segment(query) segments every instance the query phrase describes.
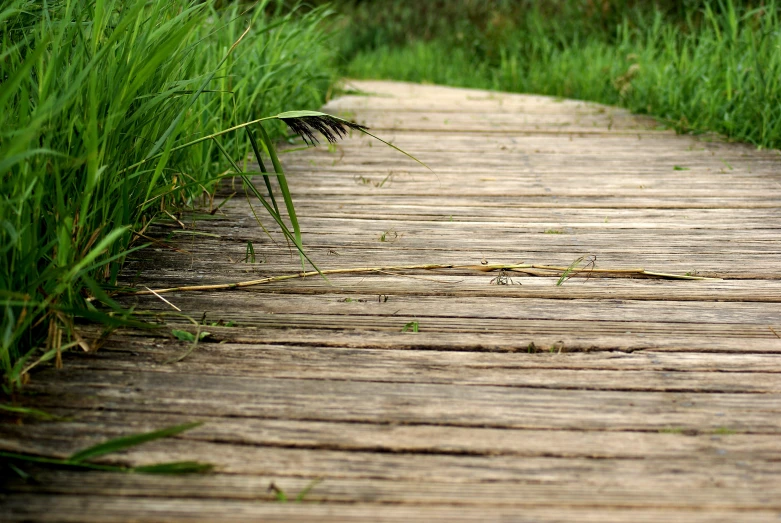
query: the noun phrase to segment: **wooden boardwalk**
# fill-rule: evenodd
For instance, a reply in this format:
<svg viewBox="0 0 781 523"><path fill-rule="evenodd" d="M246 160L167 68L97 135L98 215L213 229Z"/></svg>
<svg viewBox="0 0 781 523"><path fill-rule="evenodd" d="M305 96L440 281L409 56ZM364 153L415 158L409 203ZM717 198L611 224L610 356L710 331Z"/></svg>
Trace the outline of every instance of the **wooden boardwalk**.
<svg viewBox="0 0 781 523"><path fill-rule="evenodd" d="M309 253L322 269L429 264L530 264L566 267L582 255L599 269L643 268L648 271L716 277L722 280L676 280L592 272L556 285L560 273L535 268L519 272L482 272L473 268L364 273L290 280L229 291L173 293L165 296L211 334L184 360L170 363L191 345L171 337L170 327L195 329L185 318L168 316L169 327L153 333L125 330L114 335L98 353L67 355L64 368L36 371L21 402L70 419L2 424L1 448L60 457L109 438L201 419L204 426L103 459L105 463L145 464L174 460L200 460L217 465L214 474L173 477L34 468L35 481L6 477L0 497L0 521L432 521L755 522L781 519L781 155L714 139L679 136L618 109L566 100L384 82L355 82L362 92L331 101L325 110L356 120L433 167L433 173L377 142L357 135L337 145L283 154ZM211 221L182 217L185 226L211 235L171 234L181 252L152 248L127 264L126 279L141 287L233 282L296 272L301 266L277 232L275 245L257 226L245 199L236 196ZM147 296L124 300L143 309L173 312L164 302ZM301 503L276 503L272 484L291 498L319 479ZM256 263L243 263L248 241L255 245ZM173 221L153 231L163 237L180 226Z"/></svg>

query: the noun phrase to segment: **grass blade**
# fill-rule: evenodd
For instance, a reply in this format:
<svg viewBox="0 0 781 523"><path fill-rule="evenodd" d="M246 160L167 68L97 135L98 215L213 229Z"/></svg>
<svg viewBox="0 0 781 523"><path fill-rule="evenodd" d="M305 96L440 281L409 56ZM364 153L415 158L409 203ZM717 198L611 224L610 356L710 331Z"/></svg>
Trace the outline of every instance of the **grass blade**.
<svg viewBox="0 0 781 523"><path fill-rule="evenodd" d="M79 463L89 459L135 446L148 442L167 437L173 436L202 425L202 422L191 422L155 431L117 438L108 441L82 450L69 457L68 463Z"/></svg>
<svg viewBox="0 0 781 523"><path fill-rule="evenodd" d="M192 94L189 101L172 122L163 134L155 143L146 156L148 160L158 151L170 136L176 131L185 115L195 101L201 94L212 80L218 71L228 59L235 49L244 38L250 30L252 26L248 26L244 32L234 43L226 53L216 67L204 80L196 92Z"/></svg>
<svg viewBox="0 0 781 523"><path fill-rule="evenodd" d="M66 459L45 457L25 454L0 451L0 457L26 462L57 466L71 468L76 468L112 472L127 472L129 468L120 466L97 464L85 462L76 462Z"/></svg>
<svg viewBox="0 0 781 523"><path fill-rule="evenodd" d="M209 472L215 467L210 464L191 461L184 461L182 462L173 462L142 466L132 467L128 472L152 474L188 474Z"/></svg>
<svg viewBox="0 0 781 523"><path fill-rule="evenodd" d="M255 156L256 161L262 173L268 173L262 161L259 147L255 137L248 126L245 130L248 137ZM269 198L277 214L279 214L279 210L273 192L269 176L264 174L263 179L268 191Z"/></svg>
<svg viewBox="0 0 781 523"><path fill-rule="evenodd" d="M324 480L321 478L316 478L308 484L298 493L294 500L295 503L299 503L303 502L304 498L310 493L313 488Z"/></svg>
<svg viewBox="0 0 781 523"><path fill-rule="evenodd" d="M208 472L213 469L213 465L205 463L191 461L173 462L133 467L117 465L107 465L75 461L64 459L0 451L0 457L24 462L63 467L97 471L114 472L156 474L187 474Z"/></svg>
<svg viewBox="0 0 781 523"><path fill-rule="evenodd" d="M32 417L43 420L55 420L62 419L61 417L36 409L24 407L5 404L0 404L0 411L8 412L15 415Z"/></svg>
<svg viewBox="0 0 781 523"><path fill-rule="evenodd" d="M556 284L556 286L561 286L570 276L577 267L586 257L584 256L580 256L571 263L563 272Z"/></svg>
<svg viewBox="0 0 781 523"><path fill-rule="evenodd" d="M301 243L290 231L282 219L280 214L272 207L260 193L254 185L249 177L245 176L242 172L240 168L220 143L214 139L216 145L231 164L236 173L238 174L253 193L255 197L259 200L269 214L271 215L282 230L284 235L295 244L302 258L309 262L318 274L327 280L327 278L307 255L304 251Z"/></svg>
<svg viewBox="0 0 781 523"><path fill-rule="evenodd" d="M289 190L285 174L275 150L275 146L262 124L259 124L262 139L266 146L267 150L272 162L283 197L291 224L293 228L294 237L297 245L302 245L300 226L297 218L292 197ZM304 264L304 259L302 255L301 260L303 270Z"/></svg>

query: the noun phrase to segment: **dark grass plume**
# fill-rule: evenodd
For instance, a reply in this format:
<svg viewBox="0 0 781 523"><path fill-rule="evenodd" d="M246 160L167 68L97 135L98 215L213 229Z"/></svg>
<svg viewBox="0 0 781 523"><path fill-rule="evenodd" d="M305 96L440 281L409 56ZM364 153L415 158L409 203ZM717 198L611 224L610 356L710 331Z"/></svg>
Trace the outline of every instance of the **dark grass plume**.
<svg viewBox="0 0 781 523"><path fill-rule="evenodd" d="M291 130L294 133L300 135L304 142L310 145L318 145L319 141L315 133L318 132L324 136L329 143L334 143L340 139L348 135L350 129L362 131L368 130L368 127L342 119L338 119L330 115L323 114L319 115L280 118Z"/></svg>
<svg viewBox="0 0 781 523"><path fill-rule="evenodd" d="M431 168L419 159L391 143L369 132L368 127L328 114L316 111L301 110L303 111L290 111L279 114L273 117L268 117L257 121L276 119L283 121L295 132L301 135L305 142L314 144L319 143L313 133L317 131L324 135L331 144L339 138L345 137L349 132L347 128L356 130L375 139L406 156L432 172Z"/></svg>

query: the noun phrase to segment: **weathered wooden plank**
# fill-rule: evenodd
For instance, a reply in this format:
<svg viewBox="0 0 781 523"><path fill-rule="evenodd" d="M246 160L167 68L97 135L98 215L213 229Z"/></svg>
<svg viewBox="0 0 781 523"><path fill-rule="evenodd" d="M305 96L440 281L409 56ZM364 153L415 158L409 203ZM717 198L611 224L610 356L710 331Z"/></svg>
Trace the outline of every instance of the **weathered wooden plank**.
<svg viewBox="0 0 781 523"><path fill-rule="evenodd" d="M418 132L398 129L390 135L396 145L403 147L413 147L424 154L450 152L454 154L475 156L483 153L506 154L526 154L532 159L540 160L540 164L543 168L549 159L560 162L563 158L572 157L596 158L609 164L628 157L647 158L654 163L659 159L670 159L672 164L679 164L690 159L701 160L711 158L715 172L725 174L733 170L754 166L763 166L768 169L779 160L779 152L772 150L757 151L754 146L700 138L695 136L677 136L666 133L629 134L603 135L568 133L553 134L539 133L493 133L489 135L465 131L460 133L444 132ZM354 134L349 138L341 141L329 150L309 149L307 154L326 155L348 161L340 155L342 151L363 155L369 153L394 158L392 154L364 136ZM295 147L283 146L286 156L286 163L306 163L302 156L296 157ZM633 169L643 169L642 165L635 163ZM406 165L415 164L395 157ZM725 165L720 159L729 160L730 166Z"/></svg>
<svg viewBox="0 0 781 523"><path fill-rule="evenodd" d="M322 316L308 320L300 315L270 315L247 320L246 316L221 314L218 309L192 313L199 318L205 312L210 321L239 321L239 326L230 327L208 326L212 341L242 344L281 344L309 347L371 348L389 350L430 350L448 352L497 352L548 353L610 351L629 352L645 350L716 354L744 353L773 355L781 353L781 345L771 330L758 326L752 330L744 328L737 332L734 326L706 325L693 328L664 324L633 324L629 332L625 323L568 322L565 326L560 322L525 321L484 323L483 330L464 331L458 327L459 323L447 323L435 320L426 322L422 331L414 334L402 332L404 323L413 319L407 317L400 322L358 321L353 318L349 324L334 316ZM192 328L192 323L179 321L175 317L167 317L171 328ZM158 332L158 344L172 338L168 331ZM155 333L143 332L136 335L149 339Z"/></svg>
<svg viewBox="0 0 781 523"><path fill-rule="evenodd" d="M275 448L304 449L467 456L516 456L527 457L655 460L674 462L727 456L738 461L778 460L781 453L776 434L742 434L725 427L710 431L697 432L673 426L656 431L618 431L542 430L478 428L429 425L409 425L276 419L239 419L217 416L199 417L205 424L179 436L176 445L186 448L186 441L217 442L225 445L260 446ZM51 412L70 418L60 423L29 421L23 424L3 427L4 449L59 454L63 456L106 439L192 421L192 417L178 413L136 412L107 409L83 410L62 405Z"/></svg>
<svg viewBox="0 0 781 523"><path fill-rule="evenodd" d="M588 245L572 241L557 249L555 243L541 242L541 246L530 250L482 248L480 242L462 251L464 240L434 245L425 238L413 238L413 233L394 242L381 242L377 239L384 234L393 239L393 232L387 229L377 228L358 237L333 237L321 243L310 241L311 235L304 236L304 245L324 251L326 255L314 259L319 268L326 270L430 264L477 265L484 259L492 263L523 263L567 267L582 256L596 255L598 269L638 269L682 275L687 273L714 278L778 280L780 276L772 262L773 253L638 253L627 252L618 248L611 252L588 249ZM226 241L221 249L208 250L197 258L189 254L206 243L199 239L176 244L184 252L176 253L159 248L161 256L181 265L184 261L188 264L177 277L172 266L167 270L172 278L188 278L196 285L213 273L208 266L209 257L217 263L230 264L246 274L265 275L300 273L301 266L287 249L268 247L263 243L255 247L256 251L263 248L257 258L262 264L251 266L242 262L246 257L247 241L254 243L260 236L243 236L232 242ZM474 274L473 270L451 271L437 275L437 279L456 279L463 274ZM131 276L141 269L153 268L145 262L139 267L130 265ZM590 280L596 286L603 275L593 274ZM640 275L620 274L611 277L633 278ZM334 262L332 251L345 255ZM128 283L139 282L139 276L129 278ZM417 274L417 278L431 278L431 275ZM238 281L258 279L241 277ZM150 278L155 276L150 269Z"/></svg>
<svg viewBox="0 0 781 523"><path fill-rule="evenodd" d="M361 263L380 253L392 252L402 258L414 250L432 256L439 251L447 251L439 257L452 253L446 260L461 259L456 265L477 265L484 259L497 263L531 263L552 265L545 260L567 257L574 262L573 253L591 253L599 255L597 268L635 268L646 262L655 262L663 256L679 259L699 255L702 263L724 262L732 254L731 265L738 269L744 264L734 258L746 254L747 264L764 255L768 264L779 248L767 237L773 234L772 230L752 230L758 237L754 240L741 240L735 237L739 232L719 231L709 235L694 235L690 237L691 248L687 251L685 230L647 230L643 233L622 231L616 226L611 230L591 230L565 225L561 222L537 222L531 230L523 230L515 226L496 226L487 222L482 232L475 230L456 230L456 223L424 224L406 224L391 220L353 221L360 232L352 235L344 229L330 230L327 226L305 229L305 249L317 257L317 249L329 249L319 254L334 257L317 260L333 268L335 263ZM173 244L190 255L194 244L201 251L190 259L205 259L216 252L221 244L230 248L245 247L248 240L263 248L257 255L262 262L264 257L282 255L290 261L290 250L271 244L263 230L253 230L250 223L244 223L245 229L211 229L221 236L219 240L188 237ZM618 260L632 260L634 264L622 266L605 265L606 260L616 264ZM184 257L174 255L172 251L160 257L181 261ZM336 247L350 247L353 252L344 253ZM227 256L219 256L214 262L227 262ZM618 241L633 250L621 249ZM335 258L342 254L349 254L348 258ZM257 267L273 271L273 266ZM487 252L486 256L474 257L481 252ZM430 258L432 264L437 263L436 258ZM240 268L252 268L248 263ZM663 244L666 235L669 243ZM390 265L405 265L401 262Z"/></svg>
<svg viewBox="0 0 781 523"><path fill-rule="evenodd" d="M324 449L292 449L234 445L193 441L178 441L177 445L152 443L142 452L131 450L120 457L100 460L104 462L143 464L181 460L194 453L210 457L220 474L262 477L286 476L294 468L296 477L323 478L323 492L311 494L312 501L330 498L328 483L334 480L370 481L381 485L406 484L408 490L414 483L431 485L433 491L443 491L439 503L455 502L454 494L462 487L477 484L492 484L512 490L532 486L558 487L565 493L611 490L617 495L645 489L645 502L651 505L665 501L681 507L716 504L710 498L716 488L736 490L729 501L738 506L758 508L781 507L781 502L766 500L781 493L773 467L756 461L737 460L718 456L713 459L675 460L561 458L498 456L482 456L388 453L352 451L348 453ZM48 490L58 493L83 494L113 494L99 478L94 478L89 485L48 485ZM658 491L680 488L701 489L711 493L696 500L689 500L677 493L659 496ZM139 487L123 480L119 486L125 494L150 495L159 484ZM460 501L465 504L480 504L479 498L467 495ZM501 495L494 498L501 504L520 504ZM217 491L199 497L227 497L225 492ZM185 486L180 495L194 495L192 487ZM746 487L746 476L752 477L753 492ZM175 486L163 496L176 495ZM16 482L20 491L32 490ZM520 502L527 505L549 504L552 500L546 503ZM375 502L394 502L376 498ZM354 493L360 499L362 491Z"/></svg>
<svg viewBox="0 0 781 523"><path fill-rule="evenodd" d="M487 163L469 160L475 164L463 166L453 160L451 165L442 165L432 172L417 164L408 166L389 166L387 161L376 159L347 164L337 163L335 157L323 157L319 162L314 160L298 166L294 163L288 171L293 179L317 172L329 183L321 189L330 188L341 182L346 187L359 187L387 194L399 187L413 190L444 191L445 195L460 195L451 183L458 180L474 189L491 190L498 194L516 194L525 190L546 188L552 194L588 195L603 187L618 190L640 189L643 194L666 194L664 189L679 189L678 195L694 196L702 192L714 197L723 190L726 196L741 193L750 195L753 189L768 185L762 181L768 177L736 174L716 176L712 170L683 166L680 173L671 164L647 165L640 170L620 166L599 168L600 161L594 160L594 167L578 168L572 158L559 165L549 165L545 168L508 162L506 158ZM373 178L374 184L360 178L357 174L366 174L373 177L381 174L387 178ZM582 175L589 183L571 184L571 177ZM716 189L714 181L723 180L724 189ZM302 188L312 190L317 187L306 183ZM464 178L462 169L468 169L470 177ZM730 187L729 182L738 182L742 185Z"/></svg>
<svg viewBox="0 0 781 523"><path fill-rule="evenodd" d="M187 363L165 364L189 350L186 344L175 344L148 350L136 343L120 346L123 351L134 350L135 358L119 358L114 354L83 356L69 363L69 368L89 370L133 371L141 365L150 370L163 373L177 373L184 369L191 373L222 374L250 377L264 377L406 383L437 383L593 390L638 390L642 391L776 393L781 392L781 358L777 358L766 368L749 372L714 370L709 356L699 356L700 366L710 365L709 371L693 371L687 368L646 370L654 355L642 355L633 359L644 362L641 369L579 368L546 368L525 363L528 358L514 354L485 354L481 364L471 364L470 353L451 354L444 362L440 354L429 351L406 351L400 354L381 350L328 349L251 346L205 343L189 357ZM344 376L344 368L351 368L349 379Z"/></svg>
<svg viewBox="0 0 781 523"><path fill-rule="evenodd" d="M719 509L696 510L681 512L675 509L663 508L561 507L514 507L447 505L430 503L412 505L360 503L328 503L320 502L299 504L262 502L257 500L141 497L116 496L47 496L17 493L10 496L0 495L0 503L8 509L3 521L27 521L88 523L93 522L103 523L126 522L129 514L133 514L133 521L155 523L233 521L296 522L312 522L336 523L372 521L380 523L407 521L512 521L516 523L578 521L604 523L631 521L655 523L659 521L672 521L683 518L687 522L730 523L741 521L748 523L760 523L777 520L775 510L750 511ZM262 488L267 489L273 480L268 480ZM46 512L39 510L43 505L47 508ZM289 480L281 484L287 487Z"/></svg>
<svg viewBox="0 0 781 523"><path fill-rule="evenodd" d="M588 208L617 209L681 209L696 208L700 209L715 208L778 208L778 203L771 195L755 194L742 198L733 198L713 195L708 197L695 198L680 194L669 198L650 198L639 195L635 197L621 197L614 195L603 195L588 197L575 195L567 197L537 196L530 196L520 200L512 196L500 195L489 197L454 195L447 197L433 197L425 195L387 195L378 189L374 194L351 195L347 194L325 194L312 198L296 194L296 204L315 210L339 207L348 212L353 205L364 205L383 215L394 215L394 208L403 207L413 208L418 207L429 208L442 214L450 214L439 210L451 207L464 207L476 214L484 211L491 212L495 208L505 209L528 208L557 208L574 209L570 212L576 215L575 209ZM230 185L224 185L220 193L227 192ZM227 220L218 214L211 218ZM233 191L224 195L230 195Z"/></svg>
<svg viewBox="0 0 781 523"><path fill-rule="evenodd" d="M671 211L643 211L596 209L582 209L575 213L565 213L559 210L549 212L545 209L535 209L527 211L499 209L492 213L483 211L478 214L468 210L450 207L438 209L387 210L378 216L367 217L367 209L354 208L321 210L315 209L302 222L306 230L322 227L333 232L359 228L368 221L376 221L379 227L392 224L398 227L426 227L425 222L437 222L458 223L460 230L481 227L515 228L524 229L533 234L533 228L542 224L555 223L571 228L584 226L595 229L648 229L647 223L653 220L653 229L692 229L691 224L705 223L710 231L718 231L726 228L744 231L751 228L762 229L768 232L772 230L768 225L778 214L777 210L743 209L691 209ZM451 228L429 226L433 230L444 233L453 232ZM566 233L560 230L558 234Z"/></svg>
<svg viewBox="0 0 781 523"><path fill-rule="evenodd" d="M717 446L711 455L701 451L696 459L679 457L675 459L595 459L591 458L473 455L365 451L351 450L348 454L342 450L270 447L231 443L190 440L147 444L143 450L129 450L120 455L100 459L104 463L126 463L137 465L182 461L193 455L208 456L220 474L256 476L284 476L295 470L294 476L429 483L444 485L451 483L509 483L519 487L533 484L558 485L565 489L601 489L619 486L627 490L645 489L650 491L712 485L716 477L721 487L745 490L746 475L763 491L742 500L760 506L764 496L781 494L774 467L764 461L768 458L754 459L745 455L736 458ZM75 494L88 492L81 486L70 491ZM65 442L46 442L53 449ZM578 478L578 487L573 486L573 478Z"/></svg>
<svg viewBox="0 0 781 523"><path fill-rule="evenodd" d="M497 212L492 216L483 213L479 216L462 213L456 208L449 215L445 209L439 212L433 209L424 214L411 215L400 213L389 213L378 216L350 216L358 213L354 209L342 213L336 208L327 213L317 213L302 220L302 227L305 233L336 234L360 230L371 224L381 232L393 226L401 233L411 230L418 234L430 234L443 235L443 242L455 234L462 239L471 230L492 228L501 244L501 235L511 231L527 235L543 233L549 228L565 227L571 231L587 228L593 231L633 229L632 234L639 235L643 229L652 229L651 235L672 229L688 231L703 222L714 235L723 230L736 230L744 233L748 229L760 229L770 233L773 229L770 225L777 212L773 210L747 209L712 209L704 210L690 209L675 212L661 210L634 212L627 210L622 211L581 209L576 214L537 208L524 213L517 211ZM216 222L210 227L201 229L207 232L223 229L228 224ZM565 232L558 228L560 234Z"/></svg>
<svg viewBox="0 0 781 523"><path fill-rule="evenodd" d="M280 353L278 357L285 355L291 361L320 361L346 356L364 355L368 358L386 358L390 361L410 364L436 362L440 368L466 369L550 370L593 370L627 372L633 371L739 373L781 373L781 357L770 354L745 354L733 353L715 354L660 352L649 350L630 352L594 352L590 353L549 351L533 353L519 352L496 353L468 351L452 351L445 360L441 350L434 352L410 349L384 354L371 349L356 350L352 348L334 346L314 347L310 345L297 346L289 344L217 344L204 342L193 355L226 363L247 358L265 358L267 354ZM152 346L146 336L131 336L118 333L110 338L99 352L73 354L72 365L79 365L84 359L96 363L100 361L124 364L123 355L131 354L134 358L149 358L150 362L157 363L170 360L170 351L177 351L188 345L173 338L157 338Z"/></svg>
<svg viewBox="0 0 781 523"><path fill-rule="evenodd" d="M593 300L576 307L568 300L537 299L529 297L515 298L494 296L490 297L462 297L456 301L446 296L396 296L386 302L367 298L363 302L313 295L282 294L220 293L220 311L227 314L240 311L249 319L258 314L278 314L325 315L366 318L375 316L383 318L398 317L457 319L466 328L479 324L485 319L514 321L519 320L596 321L610 321L619 318L623 322L686 323L698 325L707 324L734 324L737 328L750 325L763 325L771 337L773 332L766 328L781 323L781 318L776 310L762 303L740 302L723 302L627 300ZM173 297L180 308L191 311L199 311L204 293L180 293ZM426 284L426 279L420 279L421 285Z"/></svg>
<svg viewBox="0 0 781 523"><path fill-rule="evenodd" d="M339 478L327 478L312 489L305 499L311 502L348 503L353 501L378 505L404 503L408 505L438 505L512 507L519 509L539 507L562 507L588 509L607 507L630 509L678 509L685 513L691 510L779 510L778 485L763 485L764 491L743 487L721 488L716 477L704 484L688 485L671 484L668 488L644 491L616 483L599 489L573 481L567 488L559 484L459 482L424 482ZM173 498L229 499L271 501L274 495L267 489L272 481L286 492L297 493L311 482L311 478L288 478L277 476L255 477L247 475L221 475L214 477L190 478L142 477L131 475L93 475L81 481L75 481L72 474L46 475L51 494L64 493L91 495L100 499L96 491L107 494L152 498L161 501ZM682 496L678 489L687 489L689 494Z"/></svg>
<svg viewBox="0 0 781 523"><path fill-rule="evenodd" d="M459 270L449 275L447 271L435 271L427 275L419 273L393 276L382 274L330 275L328 281L318 278L303 278L269 283L246 289L246 292L266 294L331 295L347 303L377 301L379 295L385 294L389 300L394 296L500 297L536 298L570 300L575 299L609 299L673 301L778 303L781 299L781 280L733 280L711 281L704 284L688 281L666 281L650 279L606 278L594 280L579 276L560 286L555 285L559 277L526 277L521 273L509 273L509 277L520 284L497 285L495 279L498 273L464 274ZM235 264L213 263L208 275L209 281L224 282L244 280L251 271ZM166 286L166 282L176 282L165 269L145 270L144 285ZM315 260L329 256L320 249L320 256L314 255ZM284 271L268 271L263 274L284 274ZM203 264L194 262L193 268L201 268ZM347 251L343 255L348 256L360 253Z"/></svg>
<svg viewBox="0 0 781 523"><path fill-rule="evenodd" d="M735 431L754 433L781 433L781 395L776 393L756 394L631 391L597 391L433 384L286 379L192 374L183 369L178 373L106 371L97 373L67 367L61 371L45 370L29 387L36 395L35 404L43 408L65 404L82 408L108 407L119 410L182 413L195 417L216 415L253 418L416 424L431 424L473 427L483 426L536 429L542 428L600 430L660 430L675 426L684 430L712 431L725 427Z"/></svg>
<svg viewBox="0 0 781 523"><path fill-rule="evenodd" d="M628 157L671 158L678 162L682 158L707 158L736 160L738 167L752 164L767 165L780 158L777 150L759 150L748 144L729 143L720 137L699 137L691 135L675 135L668 133L646 133L639 136L629 133L612 135L608 134L596 135L563 132L557 135L526 133L493 133L489 135L470 133L467 128L462 133L400 130L393 132L391 137L397 145L414 145L422 152L442 152L451 151L455 154L478 154L484 152L510 154L525 153L542 159L551 156L588 156L603 159L607 162ZM369 138L354 132L346 139L325 150L309 149L308 153L341 156L340 151L354 151L361 155L370 149L380 156L390 153ZM298 147L283 144L280 149L286 154L294 154ZM475 141L472 136L482 136L481 140ZM302 158L288 157L294 162ZM731 170L722 163L726 171Z"/></svg>

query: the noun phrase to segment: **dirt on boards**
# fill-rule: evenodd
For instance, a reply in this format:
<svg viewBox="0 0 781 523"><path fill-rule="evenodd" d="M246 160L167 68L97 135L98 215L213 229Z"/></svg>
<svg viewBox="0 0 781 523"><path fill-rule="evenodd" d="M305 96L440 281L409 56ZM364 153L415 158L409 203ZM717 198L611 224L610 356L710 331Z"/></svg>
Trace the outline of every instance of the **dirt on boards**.
<svg viewBox="0 0 781 523"><path fill-rule="evenodd" d="M203 425L183 433L94 459L95 463L131 466L190 459L215 465L214 472L198 475L153 475L79 470L12 462L23 474L5 468L0 516L3 521L561 521L779 522L781 509L781 156L710 137L678 136L618 109L569 100L386 82L352 82L348 94L330 102L324 110L367 124L376 134L420 158L432 172L378 142L356 135L335 145L283 154L308 253L323 270L383 267L387 269L274 281L238 289L174 293L123 298L125 304L156 312L168 325L152 332L123 330L109 338L99 352L67 355L63 369L43 368L34 373L20 404L63 417L57 421L10 417L0 428L2 450L62 458L107 439L199 420ZM258 227L246 199L237 195L212 216L181 216L150 231L180 251L160 246L141 252L126 265L125 280L141 289L244 281L296 273L302 266L268 219L274 242ZM648 272L712 278L675 280ZM389 267L440 264L440 269L393 269Z"/></svg>

